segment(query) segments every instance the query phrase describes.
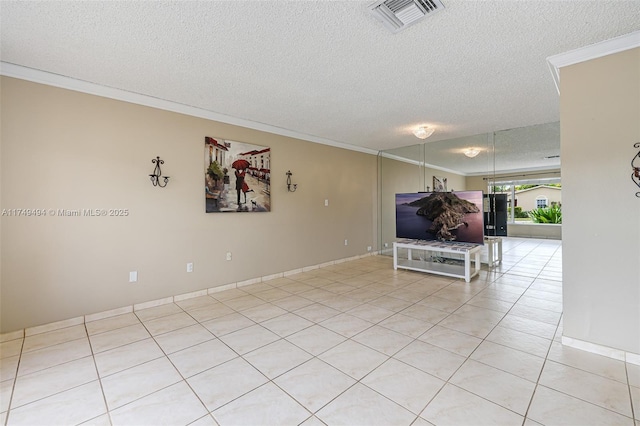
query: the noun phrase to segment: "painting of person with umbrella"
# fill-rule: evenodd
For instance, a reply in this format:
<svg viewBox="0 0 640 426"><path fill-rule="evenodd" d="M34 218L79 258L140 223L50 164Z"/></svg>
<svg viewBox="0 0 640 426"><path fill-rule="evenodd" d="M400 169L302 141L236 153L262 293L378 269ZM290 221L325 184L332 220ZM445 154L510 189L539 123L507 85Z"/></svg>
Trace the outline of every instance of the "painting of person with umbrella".
<svg viewBox="0 0 640 426"><path fill-rule="evenodd" d="M204 161L204 172L205 184L211 191L215 185L217 189L216 198L205 192L205 213L260 212L269 212L271 198L269 184L269 175L271 160L271 149L270 147L206 136L205 140ZM215 176L212 176L211 169L215 169ZM264 188L260 185L264 181Z"/></svg>
<svg viewBox="0 0 640 426"><path fill-rule="evenodd" d="M238 210L242 210L241 193L245 194L244 195L244 202L246 205L246 192L254 192L248 186L245 180L246 170L249 166L249 161L242 159L240 159L233 162L231 167L235 169L236 182L235 186L237 194L237 198Z"/></svg>

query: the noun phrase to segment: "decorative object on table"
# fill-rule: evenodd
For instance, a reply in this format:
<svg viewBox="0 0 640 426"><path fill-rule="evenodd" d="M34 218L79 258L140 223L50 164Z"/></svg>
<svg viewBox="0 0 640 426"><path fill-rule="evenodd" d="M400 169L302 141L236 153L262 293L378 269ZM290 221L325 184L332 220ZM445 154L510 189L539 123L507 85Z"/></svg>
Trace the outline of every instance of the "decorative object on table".
<svg viewBox="0 0 640 426"><path fill-rule="evenodd" d="M291 177L293 174L289 169L286 173L287 177L287 182L286 180L287 188L288 192L295 192L297 188L297 184L293 183L292 184Z"/></svg>
<svg viewBox="0 0 640 426"><path fill-rule="evenodd" d="M446 192L447 190L447 179L448 178L444 177L433 176L433 191L436 192Z"/></svg>
<svg viewBox="0 0 640 426"><path fill-rule="evenodd" d="M631 165L633 172L631 176L632 181L640 188L640 151L632 158ZM634 144L634 148L640 148L640 142ZM640 192L636 192L635 195L640 198Z"/></svg>
<svg viewBox="0 0 640 426"><path fill-rule="evenodd" d="M162 176L161 165L165 163L163 159L162 161L158 155L155 159L150 160L155 164L154 173L149 175L153 186L158 186L162 188L166 187L170 176Z"/></svg>
<svg viewBox="0 0 640 426"><path fill-rule="evenodd" d="M232 212L270 212L270 147L210 137L205 137L205 213Z"/></svg>

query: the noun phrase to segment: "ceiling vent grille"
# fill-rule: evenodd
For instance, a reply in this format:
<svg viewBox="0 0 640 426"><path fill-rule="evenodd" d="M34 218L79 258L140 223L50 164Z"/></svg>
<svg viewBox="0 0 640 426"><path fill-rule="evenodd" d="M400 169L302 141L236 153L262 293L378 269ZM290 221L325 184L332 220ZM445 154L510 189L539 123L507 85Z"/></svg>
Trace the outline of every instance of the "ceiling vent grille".
<svg viewBox="0 0 640 426"><path fill-rule="evenodd" d="M384 26L394 33L396 33L402 30L427 16L431 15L439 10L444 9L444 5L438 0L384 0L375 2L369 6L370 11L373 16L384 24Z"/></svg>

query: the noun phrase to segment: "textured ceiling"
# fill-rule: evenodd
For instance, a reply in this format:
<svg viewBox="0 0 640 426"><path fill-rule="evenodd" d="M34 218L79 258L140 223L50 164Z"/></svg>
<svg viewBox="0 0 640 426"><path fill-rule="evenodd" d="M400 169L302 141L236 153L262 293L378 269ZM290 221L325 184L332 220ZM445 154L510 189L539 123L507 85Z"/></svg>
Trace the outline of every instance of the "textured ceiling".
<svg viewBox="0 0 640 426"><path fill-rule="evenodd" d="M559 99L545 58L640 29L640 1L477 1L443 0L445 9L397 34L392 34L367 13L369 1L127 1L123 2L81 1L1 1L0 6L0 57L2 61L195 107L336 142L378 150L400 147L419 143L410 130L419 124L430 124L438 130L428 141L439 141L559 120Z"/></svg>

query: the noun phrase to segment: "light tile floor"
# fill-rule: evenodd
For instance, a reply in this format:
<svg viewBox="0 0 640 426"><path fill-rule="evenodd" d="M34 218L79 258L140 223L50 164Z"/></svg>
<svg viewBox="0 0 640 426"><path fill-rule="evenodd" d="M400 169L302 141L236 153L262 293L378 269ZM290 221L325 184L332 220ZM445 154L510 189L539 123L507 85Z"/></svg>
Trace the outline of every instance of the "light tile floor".
<svg viewBox="0 0 640 426"><path fill-rule="evenodd" d="M505 238L502 264L469 282L409 271L394 271L389 256L373 256L274 280L0 343L1 356L0 409L1 424L58 425L335 425L615 425L640 426L640 367L562 346L561 245L558 241Z"/></svg>

